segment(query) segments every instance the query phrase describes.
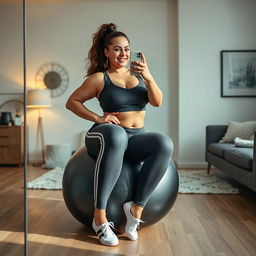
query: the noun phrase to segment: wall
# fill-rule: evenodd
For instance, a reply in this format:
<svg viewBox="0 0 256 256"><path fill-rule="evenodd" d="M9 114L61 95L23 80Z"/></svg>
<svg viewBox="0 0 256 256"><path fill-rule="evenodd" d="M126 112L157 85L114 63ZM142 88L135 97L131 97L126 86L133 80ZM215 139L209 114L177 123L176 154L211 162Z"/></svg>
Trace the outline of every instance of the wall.
<svg viewBox="0 0 256 256"><path fill-rule="evenodd" d="M256 9L256 0L246 0L242 1L236 0L179 0L178 5L178 27L179 35L178 39L179 55L179 144L178 162L180 167L197 167L204 166L205 132L206 125L213 124L226 124L231 120L241 121L256 120L256 102L255 98L220 98L220 50L256 49L256 39L255 35L256 21L255 11Z"/></svg>
<svg viewBox="0 0 256 256"><path fill-rule="evenodd" d="M23 63L22 26L22 0L11 0L13 1L2 0L0 4L1 4L0 13L0 33L1 37L0 44L0 56L1 60L0 65L0 105L6 101L12 99L17 99L22 100L23 88ZM15 104L9 103L2 107L0 111L12 111L15 116ZM22 108L21 104L18 108Z"/></svg>
<svg viewBox="0 0 256 256"><path fill-rule="evenodd" d="M27 42L28 64L28 87L35 88L35 73L41 65L50 61L63 65L68 71L70 78L70 85L63 95L53 98L53 107L42 111L45 139L46 144L71 143L74 150L78 147L79 135L82 130L87 130L92 124L88 121L79 118L65 108L66 101L70 94L82 83L85 72L84 67L84 60L91 45L92 35L101 23L112 22L117 24L119 29L129 36L131 43L131 49L142 50L147 58L151 71L164 93L164 104L159 108L148 107L145 126L147 130L164 132L172 137L177 149L177 131L178 127L177 110L178 101L177 82L177 42L176 1L161 0L119 1L112 0L106 1L52 1L46 0L36 1L28 0L27 28L28 34ZM35 149L37 110L28 110L29 140L29 148L30 160L33 160L39 156ZM96 100L91 100L87 106L100 115L101 111Z"/></svg>
<svg viewBox="0 0 256 256"><path fill-rule="evenodd" d="M107 2L98 0L54 1L44 0L36 1L28 0L28 13L27 17L28 35L27 45L28 57L28 86L32 89L35 85L35 73L41 65L49 61L57 62L61 64L68 70L70 78L70 86L63 95L53 99L53 108L42 111L46 143L71 143L74 150L78 145L80 131L89 128L91 123L80 119L64 108L65 102L72 91L82 83L84 74L84 59L91 44L91 35L101 23L111 21L116 22L121 30L126 31L131 40L133 49L141 49L145 52L151 69L165 95L164 105L159 109L149 108L146 120L146 129L151 130L159 130L165 132L171 136L175 143L175 158L178 162L180 167L197 167L204 166L204 156L205 126L209 124L222 124L232 120L243 121L255 119L255 111L256 103L255 98L220 98L220 51L234 49L256 49L255 31L256 23L254 12L256 5L255 0L192 0L179 0L177 12L175 1L161 0L162 1L146 0L124 2L112 0ZM1 5L1 34L5 35L1 40L0 46L1 58L6 61L0 63L0 72L1 92L22 92L22 53L21 12L17 9L15 16L9 12L15 13L15 7L8 3ZM37 111L28 109L29 137L29 151L31 160L38 156L35 151L35 146ZM89 107L100 114L100 109L96 101L91 101ZM5 95L0 97L0 103L15 96ZM14 35L18 36L20 41L12 39ZM178 13L178 29L176 20ZM5 48L13 50L8 52Z"/></svg>

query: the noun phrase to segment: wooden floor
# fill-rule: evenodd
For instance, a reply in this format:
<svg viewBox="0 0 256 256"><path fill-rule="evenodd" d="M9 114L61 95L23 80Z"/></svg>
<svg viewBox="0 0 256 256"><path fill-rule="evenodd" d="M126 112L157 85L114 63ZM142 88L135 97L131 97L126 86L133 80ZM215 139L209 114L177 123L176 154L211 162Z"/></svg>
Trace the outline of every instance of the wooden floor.
<svg viewBox="0 0 256 256"><path fill-rule="evenodd" d="M0 167L0 232L0 256L16 256L23 255L24 247L24 216L23 211L24 200L23 196L24 196L23 168L11 167Z"/></svg>
<svg viewBox="0 0 256 256"><path fill-rule="evenodd" d="M182 256L191 255L200 256L217 255L222 256L231 255L243 256L256 255L256 193L241 187L243 193L239 195L227 195L179 194L174 206L167 216L155 225L139 230L139 241L131 241L123 236L119 236L120 242L119 246L113 248L100 245L94 233L74 219L65 206L61 191L43 190L29 190L28 194L29 198L29 255L34 256L83 255L96 256L125 255L165 256L169 255ZM20 172L16 170L7 170L0 169L2 178L0 182L1 192L0 202L1 212L0 219L1 229L0 237L2 241L0 256L21 255L22 244L23 240L22 233L22 185ZM42 174L45 170L33 167L29 171L28 179L30 180Z"/></svg>

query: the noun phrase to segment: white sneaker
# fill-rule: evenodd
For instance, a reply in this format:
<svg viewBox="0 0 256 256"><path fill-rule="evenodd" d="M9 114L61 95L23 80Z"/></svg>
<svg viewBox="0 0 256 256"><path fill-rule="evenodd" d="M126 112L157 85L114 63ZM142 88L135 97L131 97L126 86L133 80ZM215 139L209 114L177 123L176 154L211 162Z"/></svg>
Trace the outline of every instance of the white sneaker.
<svg viewBox="0 0 256 256"><path fill-rule="evenodd" d="M138 236L137 229L140 223L143 222L143 221L132 216L131 212L130 211L132 202L125 202L127 203L123 204L123 208L127 219L127 222L125 227L125 231L127 235L130 240L137 240L138 238Z"/></svg>
<svg viewBox="0 0 256 256"><path fill-rule="evenodd" d="M95 223L94 218L93 221L92 226L94 230L98 236L101 243L101 244L109 246L115 246L119 244L119 241L117 237L114 232L113 232L111 228L115 227L114 226L113 222L107 222L98 226Z"/></svg>

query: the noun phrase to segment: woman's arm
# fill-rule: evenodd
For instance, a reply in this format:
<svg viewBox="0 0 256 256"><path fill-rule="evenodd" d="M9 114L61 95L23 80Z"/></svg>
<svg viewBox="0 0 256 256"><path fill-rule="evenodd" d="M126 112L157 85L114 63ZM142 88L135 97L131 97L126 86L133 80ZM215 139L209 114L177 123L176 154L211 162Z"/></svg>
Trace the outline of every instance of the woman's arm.
<svg viewBox="0 0 256 256"><path fill-rule="evenodd" d="M145 56L141 53L142 58L142 62L134 62L133 70L134 72L139 74L142 76L145 83L147 87L147 90L149 102L152 106L158 107L162 104L162 100L163 96L162 92L155 81L148 68Z"/></svg>
<svg viewBox="0 0 256 256"><path fill-rule="evenodd" d="M88 109L83 103L92 98L97 97L100 93L103 87L103 83L104 79L102 73L95 73L87 78L80 87L75 90L68 99L66 103L66 108L73 112L75 114L82 118L98 123L112 123L119 124L119 121L115 115L116 115L116 113L112 113L108 115L100 116Z"/></svg>
<svg viewBox="0 0 256 256"><path fill-rule="evenodd" d="M97 96L97 94L100 83L102 83L101 78L100 80L100 75L96 73L87 78L80 87L75 90L68 99L66 103L66 108L73 112L75 114L82 118L95 122L96 122L99 117L98 115L87 108L83 105L84 102Z"/></svg>
<svg viewBox="0 0 256 256"><path fill-rule="evenodd" d="M152 106L157 107L158 107L162 104L162 100L163 96L162 92L154 80L153 76L151 79L147 80L144 79L145 83L147 87L147 90L149 102Z"/></svg>

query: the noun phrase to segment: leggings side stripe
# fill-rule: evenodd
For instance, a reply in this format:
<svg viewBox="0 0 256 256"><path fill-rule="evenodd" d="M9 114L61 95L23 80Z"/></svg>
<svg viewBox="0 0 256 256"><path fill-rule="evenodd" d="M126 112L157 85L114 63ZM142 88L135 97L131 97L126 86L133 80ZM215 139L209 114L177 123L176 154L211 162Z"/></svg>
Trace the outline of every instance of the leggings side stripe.
<svg viewBox="0 0 256 256"><path fill-rule="evenodd" d="M101 133L97 132L88 132L87 135L88 138L95 138L99 139L100 143L100 150L97 158L95 167L94 182L94 199L95 209L97 206L97 197L98 185L98 181L99 171L100 165L105 148L105 144L104 137Z"/></svg>

